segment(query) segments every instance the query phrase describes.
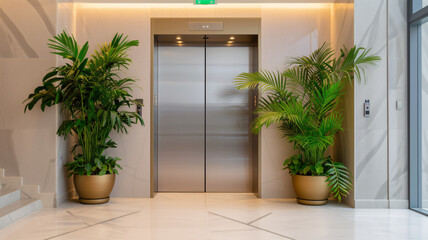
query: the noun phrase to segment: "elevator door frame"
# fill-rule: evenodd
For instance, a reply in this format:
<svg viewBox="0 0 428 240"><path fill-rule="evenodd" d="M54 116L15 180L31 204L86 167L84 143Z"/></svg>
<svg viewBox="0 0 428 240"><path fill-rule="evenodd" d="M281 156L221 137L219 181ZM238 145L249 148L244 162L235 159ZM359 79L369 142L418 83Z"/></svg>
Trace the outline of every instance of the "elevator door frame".
<svg viewBox="0 0 428 240"><path fill-rule="evenodd" d="M149 179L150 185L150 197L154 197L157 192L156 185L157 187L157 164L154 160L155 156L154 152L155 148L154 143L156 139L154 135L156 131L154 121L156 111L154 107L155 100L153 90L155 86L154 80L155 74L153 71L155 65L153 61L154 53L155 49L154 36L164 34L176 34L174 35L190 34L205 35L203 34L214 35L223 35L227 34L236 35L258 35L258 63L261 63L260 55L261 49L261 17L235 17L231 18L219 17L184 17L186 18L178 17L150 17L150 35L149 39L150 49L150 88L150 98L148 103L150 115L150 167L150 175ZM189 30L188 26L190 22L222 22L224 25L224 31L193 31ZM257 159L257 171L256 186L254 193L260 199L262 190L261 181L261 153L260 149L261 139L261 133L257 137L257 142L254 147L258 152Z"/></svg>
<svg viewBox="0 0 428 240"><path fill-rule="evenodd" d="M153 103L152 107L153 111L153 130L152 177L152 190L154 193L158 192L158 182L159 184L158 173L159 170L158 165L158 135L159 131L158 126L158 108L157 103L159 94L158 89L159 83L157 69L158 71L158 45L156 39L157 35L153 35L153 65L152 69L153 89L152 88ZM204 109L204 124L205 128L204 133L204 192L207 192L207 127L206 129L207 120L206 116L207 112L207 69L206 56L208 47L216 47L207 45L207 37L219 35L226 35L224 34L179 34L182 35L191 35L204 37L204 55L205 60L204 67ZM257 195L259 191L259 169L258 136L250 135L250 139L248 143L249 153L249 162L252 166L248 168L252 171L249 181L251 185L252 192ZM259 34L239 34L242 35L255 36L257 39L257 45L253 47L252 66L250 64L250 71L255 73L258 69L259 61L258 57L259 55ZM258 91L248 91L249 98L248 103L250 108L248 114L253 116L250 120L250 125L255 116L253 113L255 106L253 100L257 99ZM240 35L238 34L226 34L229 35ZM251 47L249 44L250 50L251 52Z"/></svg>

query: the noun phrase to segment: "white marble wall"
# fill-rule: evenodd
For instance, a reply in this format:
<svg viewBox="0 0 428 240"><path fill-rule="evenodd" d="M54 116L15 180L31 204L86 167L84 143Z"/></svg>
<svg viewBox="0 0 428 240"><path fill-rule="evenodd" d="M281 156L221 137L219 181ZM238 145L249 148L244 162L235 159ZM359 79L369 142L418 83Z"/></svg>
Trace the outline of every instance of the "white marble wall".
<svg viewBox="0 0 428 240"><path fill-rule="evenodd" d="M407 71L406 67L407 57L407 35L406 0L356 0L355 5L355 43L360 46L372 48L372 52L380 56L383 60L375 67L370 67L367 72L367 83L355 84L355 181L355 207L379 207L408 208L407 143ZM363 104L365 99L371 99L371 115L368 119L363 116ZM403 106L397 109L397 103Z"/></svg>
<svg viewBox="0 0 428 240"><path fill-rule="evenodd" d="M330 17L331 5L324 5L324 7L316 8L290 9L267 7L262 9L262 13L260 61L260 69L283 70L289 58L297 56L307 55L319 47L325 42L330 42ZM262 129L260 137L260 157L261 189L260 196L264 198L291 198L295 197L294 191L291 182L291 178L287 171L282 170L282 166L283 162L286 158L294 153L293 145L281 137L281 133L276 128L276 126L272 126L267 129Z"/></svg>
<svg viewBox="0 0 428 240"><path fill-rule="evenodd" d="M341 101L340 100L339 109L343 115L343 131L337 134L333 154L335 160L342 162L348 167L351 172L354 172L354 88L355 84L347 84L345 88L346 93ZM336 50L339 55L341 50L344 46L349 49L354 46L354 7L353 3L338 3L333 6L331 19L331 40L332 48ZM353 204L354 192L351 190L349 197L344 200L352 204Z"/></svg>
<svg viewBox="0 0 428 240"><path fill-rule="evenodd" d="M407 1L403 0L389 0L388 3L388 94L388 117L389 155L389 199L391 208L408 208L408 117L407 119L408 112L407 79Z"/></svg>
<svg viewBox="0 0 428 240"><path fill-rule="evenodd" d="M355 45L371 48L373 53L381 57L381 62L375 67L371 67L367 72L367 83L355 84L355 96L354 100L355 114L355 169L354 173L355 207L366 207L366 204L376 204L376 207L387 207L388 181L388 142L387 138L388 130L388 118L387 51L387 0L356 0L354 6L355 12ZM371 114L369 118L363 117L363 106L365 99L369 99L371 106Z"/></svg>
<svg viewBox="0 0 428 240"><path fill-rule="evenodd" d="M68 177L68 173L64 165L72 158L72 153L71 155L70 150L76 140L74 136L69 136L66 140L62 137L57 136L56 140L57 142L57 167L56 165L57 176L56 187L57 185L56 194L56 201L58 205L66 201L71 197L74 197L75 194L73 181L71 177ZM64 30L71 34L75 34L76 15L75 12L76 8L74 3L58 3L57 6L58 15L57 20L57 29L59 34ZM61 113L60 106L57 106L57 124L56 128L58 128L63 120L67 118L66 113ZM57 55L57 65L63 65L66 61L61 57Z"/></svg>
<svg viewBox="0 0 428 240"><path fill-rule="evenodd" d="M49 68L55 66L55 57L50 54L46 45L47 39L56 33L56 0L0 0L0 120L0 168L5 168L8 176L24 176L24 184L39 184L42 192L54 193L56 189L56 139L55 135L56 129L56 108L51 108L43 112L37 108L25 114L23 101L34 88L41 83L42 78Z"/></svg>
<svg viewBox="0 0 428 240"><path fill-rule="evenodd" d="M145 123L145 127L136 125L129 129L129 134L113 134L113 139L118 143L118 148L107 151L106 153L113 156L117 156L123 159L119 164L123 167L116 179L115 186L113 190L112 196L117 197L150 197L150 126L151 122L150 115L150 89L151 85L150 66L151 59L150 50L151 43L150 34L150 20L147 9L127 7L115 9L109 8L95 8L77 7L76 12L76 35L79 42L89 41L90 45L89 54L93 51L99 43L103 43L112 39L115 33L123 33L129 36L129 39L140 41L140 46L134 48L129 51L129 56L133 61L126 74L131 77L137 80L133 93L134 98L144 98L143 117Z"/></svg>

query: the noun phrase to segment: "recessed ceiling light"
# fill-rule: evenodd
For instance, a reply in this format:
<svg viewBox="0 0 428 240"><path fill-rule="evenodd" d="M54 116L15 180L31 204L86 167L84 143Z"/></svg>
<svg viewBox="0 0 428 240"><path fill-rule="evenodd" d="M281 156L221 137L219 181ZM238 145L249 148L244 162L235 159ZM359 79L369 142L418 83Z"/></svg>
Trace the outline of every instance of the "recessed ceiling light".
<svg viewBox="0 0 428 240"><path fill-rule="evenodd" d="M230 44L234 43L234 41L229 41L226 43Z"/></svg>
<svg viewBox="0 0 428 240"><path fill-rule="evenodd" d="M231 35L230 40L235 40L235 38L236 37L232 36Z"/></svg>
<svg viewBox="0 0 428 240"><path fill-rule="evenodd" d="M184 42L182 41L177 41L178 44L182 44Z"/></svg>
<svg viewBox="0 0 428 240"><path fill-rule="evenodd" d="M177 40L181 40L181 37L179 36L176 37Z"/></svg>

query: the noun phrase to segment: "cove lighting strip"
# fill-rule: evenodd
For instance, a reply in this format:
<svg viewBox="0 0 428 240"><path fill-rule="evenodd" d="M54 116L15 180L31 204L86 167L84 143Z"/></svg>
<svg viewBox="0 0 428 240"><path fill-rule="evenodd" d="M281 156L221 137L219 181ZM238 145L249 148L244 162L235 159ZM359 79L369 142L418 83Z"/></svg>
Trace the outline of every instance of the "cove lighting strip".
<svg viewBox="0 0 428 240"><path fill-rule="evenodd" d="M299 9L321 9L330 8L333 3L218 3L214 5L196 5L192 3L176 3L172 4L168 3L75 3L78 8L100 8L98 9L112 8L168 8L172 9L177 8L193 8L198 9L205 8L203 9L214 8L273 8Z"/></svg>

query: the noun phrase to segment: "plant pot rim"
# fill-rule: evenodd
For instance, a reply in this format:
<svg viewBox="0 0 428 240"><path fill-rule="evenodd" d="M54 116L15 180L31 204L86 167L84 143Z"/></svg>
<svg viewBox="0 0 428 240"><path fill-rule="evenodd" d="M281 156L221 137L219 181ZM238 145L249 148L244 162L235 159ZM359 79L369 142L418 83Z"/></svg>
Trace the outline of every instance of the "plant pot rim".
<svg viewBox="0 0 428 240"><path fill-rule="evenodd" d="M295 174L297 175L292 175L294 178L294 176L305 177L320 177L325 178L328 176L313 176L303 175Z"/></svg>
<svg viewBox="0 0 428 240"><path fill-rule="evenodd" d="M102 177L111 175L115 175L115 173L108 173L107 175L107 173L103 175L87 175L85 174L81 175L77 174L73 174L74 176L85 177L93 177L91 176Z"/></svg>

